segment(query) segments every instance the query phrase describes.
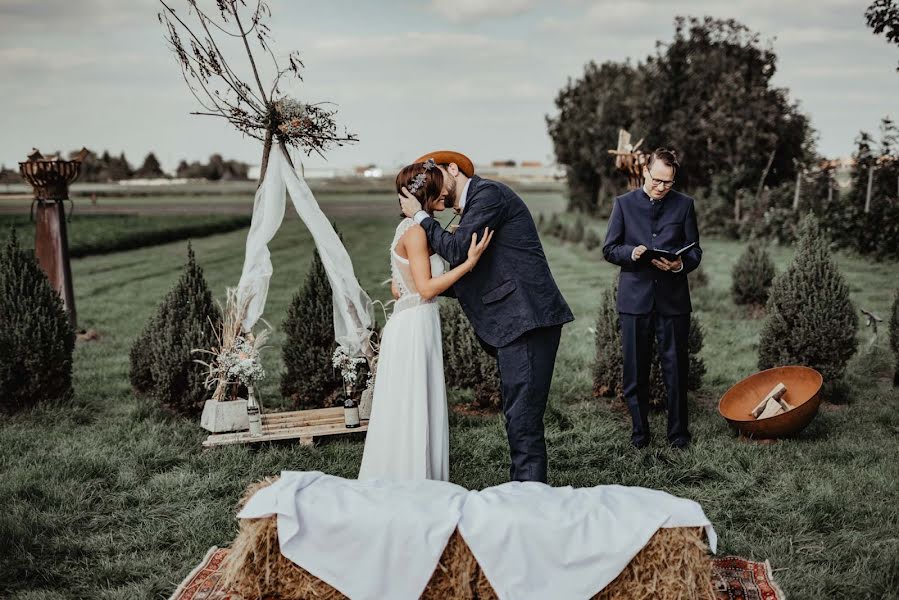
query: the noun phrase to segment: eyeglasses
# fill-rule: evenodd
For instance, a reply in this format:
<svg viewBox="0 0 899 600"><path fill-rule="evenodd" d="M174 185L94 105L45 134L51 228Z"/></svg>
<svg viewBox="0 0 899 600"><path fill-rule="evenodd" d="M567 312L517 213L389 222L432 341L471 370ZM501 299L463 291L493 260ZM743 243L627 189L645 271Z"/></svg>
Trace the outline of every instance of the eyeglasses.
<svg viewBox="0 0 899 600"><path fill-rule="evenodd" d="M651 176L651 187L655 188L661 186L663 186L666 190L672 187L674 183L674 180L665 180L653 178Z"/></svg>

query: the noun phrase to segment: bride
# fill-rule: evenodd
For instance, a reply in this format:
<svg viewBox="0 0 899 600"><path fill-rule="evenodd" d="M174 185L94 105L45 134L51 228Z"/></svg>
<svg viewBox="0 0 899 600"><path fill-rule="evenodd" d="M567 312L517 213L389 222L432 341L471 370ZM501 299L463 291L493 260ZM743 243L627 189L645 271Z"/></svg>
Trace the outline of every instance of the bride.
<svg viewBox="0 0 899 600"><path fill-rule="evenodd" d="M383 331L370 418L359 479L427 479L448 480L448 422L440 321L437 297L473 269L489 244L493 234L486 228L480 240L473 234L466 261L446 273L443 259L430 252L424 229L406 217L398 225L390 250L390 261L394 283L399 293L393 312ZM432 159L425 163L415 163L402 169L396 179L397 193L405 186L417 199L428 214L444 210L448 194L447 179Z"/></svg>

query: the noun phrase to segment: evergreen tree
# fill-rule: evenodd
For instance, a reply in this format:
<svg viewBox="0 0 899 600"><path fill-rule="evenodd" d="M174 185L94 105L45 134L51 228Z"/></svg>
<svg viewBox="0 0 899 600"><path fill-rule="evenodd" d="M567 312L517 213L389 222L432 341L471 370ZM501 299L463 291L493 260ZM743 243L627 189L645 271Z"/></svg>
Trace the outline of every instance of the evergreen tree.
<svg viewBox="0 0 899 600"><path fill-rule="evenodd" d="M457 301L446 301L440 306L444 361L444 375L448 385L456 389L472 389L475 396L475 406L484 410L499 411L502 407L501 387L496 359L488 354L478 343L471 325Z"/></svg>
<svg viewBox="0 0 899 600"><path fill-rule="evenodd" d="M571 242L575 244L580 244L584 240L585 230L583 223L579 218L569 229L567 235L567 241Z"/></svg>
<svg viewBox="0 0 899 600"><path fill-rule="evenodd" d="M700 354L704 344L704 332L700 322L694 313L691 317L690 328L688 336L689 369L688 376L688 390L695 391L701 388L703 379L707 370L703 359Z"/></svg>
<svg viewBox="0 0 899 600"><path fill-rule="evenodd" d="M287 315L282 325L285 336L285 342L282 347L282 356L285 369L281 379L281 392L283 396L292 398L296 407L331 407L335 393L342 390L342 380L332 365L332 356L336 346L333 319L332 291L318 252L314 251L311 267L300 290L292 298Z"/></svg>
<svg viewBox="0 0 899 600"><path fill-rule="evenodd" d="M161 178L165 178L166 176L162 169L158 160L151 151L146 157L142 165L135 173L135 177L148 179Z"/></svg>
<svg viewBox="0 0 899 600"><path fill-rule="evenodd" d="M617 281L603 293L595 326L595 358L593 372L593 393L595 397L612 397L623 398L622 380L623 374L623 361L619 315L616 309Z"/></svg>
<svg viewBox="0 0 899 600"><path fill-rule="evenodd" d="M767 316L760 338L758 367L764 369L776 366L797 364L811 367L821 372L826 382L836 384L842 379L848 361L856 351L858 318L850 299L848 286L831 255L816 218L810 213L802 221L794 259L788 269L774 280L767 306Z"/></svg>
<svg viewBox="0 0 899 600"><path fill-rule="evenodd" d="M897 290L895 296L892 306L891 315L889 326L890 332L890 344L896 357L896 367L893 382L894 386L899 386L899 290Z"/></svg>
<svg viewBox="0 0 899 600"><path fill-rule="evenodd" d="M595 356L593 372L593 397L614 397L623 401L623 357L619 315L616 308L617 282L604 292L601 302L595 328ZM700 355L703 345L704 336L700 322L694 313L691 318L688 342L689 367L688 382L688 390L695 391L701 387L706 368L704 361ZM667 396L655 340L653 339L651 350L650 369L650 405L655 408L664 408Z"/></svg>
<svg viewBox="0 0 899 600"><path fill-rule="evenodd" d="M587 250L594 250L602 245L603 241L598 232L595 229L591 228L586 231L584 238L584 244Z"/></svg>
<svg viewBox="0 0 899 600"><path fill-rule="evenodd" d="M157 329L156 324L156 315L148 321L143 330L133 344L129 352L129 380L134 391L140 394L150 393L153 385L152 364L152 354L151 345L153 336Z"/></svg>
<svg viewBox="0 0 899 600"><path fill-rule="evenodd" d="M769 293L775 274L775 267L772 259L765 249L754 244L750 244L738 259L732 271L732 281L731 292L735 303L739 305L753 305L764 306L768 299Z"/></svg>
<svg viewBox="0 0 899 600"><path fill-rule="evenodd" d="M212 392L204 387L206 368L194 362L197 357L192 351L196 349L210 349L217 345L216 334L221 331L222 314L215 302L190 244L188 248L188 258L178 281L159 306L156 317L150 321L144 333L136 339L136 344L146 344L149 352L149 374L152 379L150 394L162 404L184 415L197 415ZM145 377L140 362L136 371L132 362L132 375Z"/></svg>
<svg viewBox="0 0 899 600"><path fill-rule="evenodd" d="M0 255L0 391L0 411L9 413L33 406L40 401L69 399L72 394L72 358L75 336L59 294L53 289L31 251L23 250L19 245L17 236L14 229Z"/></svg>
<svg viewBox="0 0 899 600"><path fill-rule="evenodd" d="M700 266L688 274L688 284L690 292L693 293L694 291L708 286L709 279L702 265Z"/></svg>

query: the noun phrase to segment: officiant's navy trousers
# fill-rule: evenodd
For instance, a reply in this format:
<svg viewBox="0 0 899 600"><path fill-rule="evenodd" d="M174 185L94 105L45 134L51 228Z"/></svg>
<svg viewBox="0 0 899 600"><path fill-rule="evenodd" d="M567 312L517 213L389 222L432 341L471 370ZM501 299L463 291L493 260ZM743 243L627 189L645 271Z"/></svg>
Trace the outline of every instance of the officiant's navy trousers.
<svg viewBox="0 0 899 600"><path fill-rule="evenodd" d="M547 482L547 454L544 433L544 417L562 326L558 325L534 329L525 333L506 346L495 348L482 344L489 353L496 357L501 380L505 423L511 458L510 480Z"/></svg>
<svg viewBox="0 0 899 600"><path fill-rule="evenodd" d="M670 444L683 447L691 441L688 426L687 388L689 368L688 341L691 314L663 315L654 311L647 315L619 314L622 334L623 366L623 391L632 419L632 444L641 447L648 444L650 435L649 424L650 375L653 340L654 336L661 366L663 379L667 390L667 408L668 416L667 437Z"/></svg>

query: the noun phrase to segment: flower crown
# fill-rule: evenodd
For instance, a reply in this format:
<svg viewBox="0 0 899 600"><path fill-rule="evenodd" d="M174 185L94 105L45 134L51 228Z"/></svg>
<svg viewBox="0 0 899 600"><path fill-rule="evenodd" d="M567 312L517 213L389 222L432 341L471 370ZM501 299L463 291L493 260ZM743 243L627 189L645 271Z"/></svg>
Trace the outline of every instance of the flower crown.
<svg viewBox="0 0 899 600"><path fill-rule="evenodd" d="M423 187L426 181L426 173L437 166L433 158L429 158L424 164L425 171L415 176L407 188L410 193L414 194Z"/></svg>

